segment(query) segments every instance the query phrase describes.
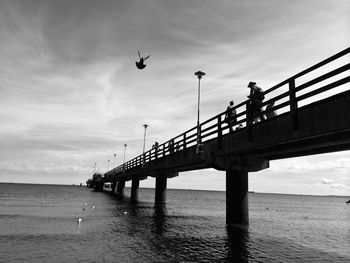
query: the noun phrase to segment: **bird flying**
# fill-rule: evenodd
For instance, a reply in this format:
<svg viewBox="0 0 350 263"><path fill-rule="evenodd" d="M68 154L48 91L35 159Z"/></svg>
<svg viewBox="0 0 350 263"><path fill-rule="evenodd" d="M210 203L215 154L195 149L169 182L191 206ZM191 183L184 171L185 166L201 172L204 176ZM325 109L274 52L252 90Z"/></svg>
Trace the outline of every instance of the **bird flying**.
<svg viewBox="0 0 350 263"><path fill-rule="evenodd" d="M143 69L147 66L144 64L145 63L143 62L151 56L149 55L144 58L140 56L140 52L138 50L139 60L139 61L134 62L136 63L136 67L141 70L142 69Z"/></svg>

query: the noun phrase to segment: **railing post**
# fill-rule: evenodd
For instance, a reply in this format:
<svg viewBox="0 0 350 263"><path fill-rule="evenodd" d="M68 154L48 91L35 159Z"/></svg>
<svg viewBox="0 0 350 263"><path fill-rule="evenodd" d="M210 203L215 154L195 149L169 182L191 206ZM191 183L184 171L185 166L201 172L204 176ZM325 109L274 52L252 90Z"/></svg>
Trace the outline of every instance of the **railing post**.
<svg viewBox="0 0 350 263"><path fill-rule="evenodd" d="M170 142L169 150L172 160L174 160L175 156L174 154L175 150L174 139L171 139Z"/></svg>
<svg viewBox="0 0 350 263"><path fill-rule="evenodd" d="M158 158L158 146L156 146L155 149L155 162L157 165L158 160L157 162Z"/></svg>
<svg viewBox="0 0 350 263"><path fill-rule="evenodd" d="M290 111L292 129L295 130L299 129L298 128L298 122L297 109L298 109L296 97L295 86L295 79L290 79L289 82L289 93Z"/></svg>
<svg viewBox="0 0 350 263"><path fill-rule="evenodd" d="M143 153L142 162L142 167L143 169L145 165L145 161L146 157L145 153Z"/></svg>
<svg viewBox="0 0 350 263"><path fill-rule="evenodd" d="M183 136L183 155L185 158L186 154L186 133L184 133Z"/></svg>
<svg viewBox="0 0 350 263"><path fill-rule="evenodd" d="M220 150L222 147L222 126L221 113L218 117L218 144Z"/></svg>
<svg viewBox="0 0 350 263"><path fill-rule="evenodd" d="M197 143L196 154L204 153L203 152L203 147L202 140L201 131L202 125L198 123L197 132Z"/></svg>
<svg viewBox="0 0 350 263"><path fill-rule="evenodd" d="M199 124L197 128L197 144L201 144L201 124Z"/></svg>
<svg viewBox="0 0 350 263"><path fill-rule="evenodd" d="M170 154L173 154L174 152L174 146L175 148L174 143L174 139L171 139L170 141L169 150Z"/></svg>
<svg viewBox="0 0 350 263"><path fill-rule="evenodd" d="M250 98L246 103L246 120L247 134L247 138L248 142L251 142L252 140L252 135L251 126L253 122L253 118L251 110Z"/></svg>

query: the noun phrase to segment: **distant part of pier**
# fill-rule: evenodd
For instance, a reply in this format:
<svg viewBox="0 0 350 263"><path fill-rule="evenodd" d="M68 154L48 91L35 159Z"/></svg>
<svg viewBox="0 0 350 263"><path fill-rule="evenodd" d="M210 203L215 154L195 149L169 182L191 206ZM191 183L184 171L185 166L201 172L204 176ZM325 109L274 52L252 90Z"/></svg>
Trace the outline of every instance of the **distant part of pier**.
<svg viewBox="0 0 350 263"><path fill-rule="evenodd" d="M267 111L277 111L277 115L269 119L254 123L249 100L242 102L234 107L237 113L237 123L234 130L230 131L229 126L224 121L225 112L220 113L162 144L99 176L95 175L89 182L96 190L101 190L104 182L112 182L112 191L123 197L125 181L132 181L131 192L131 201L136 202L138 198L139 181L146 179L150 176L156 178L155 193L155 203L161 204L166 201L167 179L178 176L179 172L210 168L226 172L226 217L227 224L247 224L249 220L248 197L248 173L268 168L270 160L332 152L350 149L350 109L349 70L350 66L349 59L350 47L340 52L295 75L268 89L264 92L265 98L262 107L274 102L274 106ZM198 142L202 143L200 152L198 146Z"/></svg>

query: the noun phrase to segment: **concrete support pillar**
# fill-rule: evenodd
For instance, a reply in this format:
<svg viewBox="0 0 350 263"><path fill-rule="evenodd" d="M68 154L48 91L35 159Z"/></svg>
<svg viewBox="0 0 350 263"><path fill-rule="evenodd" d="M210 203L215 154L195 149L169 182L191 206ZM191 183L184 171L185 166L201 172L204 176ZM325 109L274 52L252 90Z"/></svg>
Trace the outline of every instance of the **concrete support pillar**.
<svg viewBox="0 0 350 263"><path fill-rule="evenodd" d="M135 180L132 180L131 190L131 194L130 201L136 203L138 200L139 183L139 180L137 179L133 179Z"/></svg>
<svg viewBox="0 0 350 263"><path fill-rule="evenodd" d="M248 172L244 171L235 170L226 171L226 224L249 224L248 201Z"/></svg>
<svg viewBox="0 0 350 263"><path fill-rule="evenodd" d="M94 186L94 190L97 191L103 191L103 187L104 183L102 182L95 182Z"/></svg>
<svg viewBox="0 0 350 263"><path fill-rule="evenodd" d="M117 188L117 193L119 197L123 198L124 196L125 181L118 181Z"/></svg>
<svg viewBox="0 0 350 263"><path fill-rule="evenodd" d="M112 193L114 194L115 193L116 183L117 182L113 182L111 185Z"/></svg>
<svg viewBox="0 0 350 263"><path fill-rule="evenodd" d="M155 198L155 204L164 204L166 201L166 196L167 178L165 177L156 177L156 181Z"/></svg>

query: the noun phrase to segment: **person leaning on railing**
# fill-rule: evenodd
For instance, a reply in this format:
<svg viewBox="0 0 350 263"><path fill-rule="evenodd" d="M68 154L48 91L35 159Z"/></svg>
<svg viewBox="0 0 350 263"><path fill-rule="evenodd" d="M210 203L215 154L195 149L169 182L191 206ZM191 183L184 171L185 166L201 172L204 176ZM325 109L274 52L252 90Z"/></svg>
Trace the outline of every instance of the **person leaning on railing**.
<svg viewBox="0 0 350 263"><path fill-rule="evenodd" d="M226 122L229 126L230 132L234 131L233 130L233 126L237 123L236 114L236 110L234 108L234 102L232 101L230 101L230 103L226 110L225 119L224 117L224 122Z"/></svg>
<svg viewBox="0 0 350 263"><path fill-rule="evenodd" d="M256 82L249 82L248 86L246 87L250 88L250 94L247 96L250 100L250 106L251 116L253 119L253 123L258 122L266 119L262 111L262 103L265 97L261 88L257 86L256 87Z"/></svg>

